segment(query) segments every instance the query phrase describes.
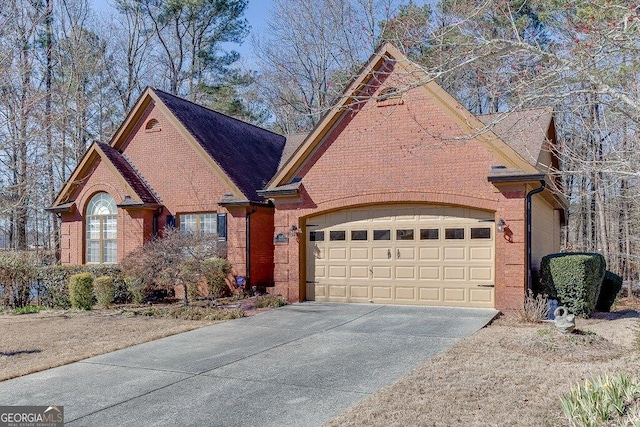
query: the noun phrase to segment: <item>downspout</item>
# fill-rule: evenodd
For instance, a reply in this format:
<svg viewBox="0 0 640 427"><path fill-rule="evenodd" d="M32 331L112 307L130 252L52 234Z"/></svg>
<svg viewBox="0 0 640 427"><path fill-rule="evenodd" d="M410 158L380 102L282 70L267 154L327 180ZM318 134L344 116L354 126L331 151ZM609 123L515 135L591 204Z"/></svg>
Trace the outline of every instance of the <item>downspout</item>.
<svg viewBox="0 0 640 427"><path fill-rule="evenodd" d="M526 196L526 217L527 229L526 260L527 281L526 279L527 292L532 290L532 276L531 272L532 260L532 196L543 191L546 187L546 182L543 178L540 182L540 187L534 189L528 192Z"/></svg>
<svg viewBox="0 0 640 427"><path fill-rule="evenodd" d="M247 212L246 217L245 225L246 225L246 255L246 270L245 275L247 279L247 283L244 285L248 287L250 285L249 281L250 277L251 259L250 261L251 247L251 243L250 234L251 236L250 227L250 216L258 210L257 206L253 206L252 210Z"/></svg>

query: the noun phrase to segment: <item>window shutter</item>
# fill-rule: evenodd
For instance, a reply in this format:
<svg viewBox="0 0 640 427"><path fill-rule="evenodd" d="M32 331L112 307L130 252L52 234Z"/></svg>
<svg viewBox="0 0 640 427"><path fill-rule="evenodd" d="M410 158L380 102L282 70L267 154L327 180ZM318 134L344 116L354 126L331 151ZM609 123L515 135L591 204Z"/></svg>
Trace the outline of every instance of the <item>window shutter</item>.
<svg viewBox="0 0 640 427"><path fill-rule="evenodd" d="M217 216L217 233L220 240L222 240L226 241L227 239L227 214L225 213L218 213Z"/></svg>

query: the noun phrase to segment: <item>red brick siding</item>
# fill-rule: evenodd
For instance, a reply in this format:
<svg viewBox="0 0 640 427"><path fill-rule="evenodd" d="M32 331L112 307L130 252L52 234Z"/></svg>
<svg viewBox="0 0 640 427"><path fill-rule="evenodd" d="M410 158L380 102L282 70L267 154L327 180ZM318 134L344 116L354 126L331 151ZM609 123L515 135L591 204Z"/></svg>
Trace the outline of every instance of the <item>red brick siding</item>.
<svg viewBox="0 0 640 427"><path fill-rule="evenodd" d="M138 171L155 191L165 208L158 218L158 228L163 229L168 214L177 216L181 213L204 212L228 212L217 204L224 194L232 192L225 180L220 178L203 159L172 125L170 121L153 103L146 110L121 149ZM84 263L84 246L83 215L89 198L98 191L107 191L119 204L128 193L121 183L105 165L98 161L86 183L79 188L74 196L79 210L77 214L63 216L64 226L68 232L68 249L62 249L62 262L72 264ZM118 260L153 236L153 210L127 213L119 208L118 215ZM228 215L228 256L237 274L245 274L245 207L238 211ZM149 132L144 129L146 123L152 119L158 120L161 130Z"/></svg>
<svg viewBox="0 0 640 427"><path fill-rule="evenodd" d="M496 240L496 309L520 308L524 289L525 232L524 227L524 187L512 188L504 195L486 180L492 165L501 164L480 142L472 138L459 139L464 134L448 113L420 87L404 93L402 105L378 107L373 99L357 111L347 112L296 174L303 179L302 195L298 200L276 199L275 233L286 232L292 224L303 225L306 218L327 211L370 204L387 203L418 202L464 206L495 212L496 221L502 217L509 225L512 233L510 242L499 236ZM304 268L300 264L300 257L304 252L304 244L290 238L289 244L275 245L275 291L291 301L304 299Z"/></svg>

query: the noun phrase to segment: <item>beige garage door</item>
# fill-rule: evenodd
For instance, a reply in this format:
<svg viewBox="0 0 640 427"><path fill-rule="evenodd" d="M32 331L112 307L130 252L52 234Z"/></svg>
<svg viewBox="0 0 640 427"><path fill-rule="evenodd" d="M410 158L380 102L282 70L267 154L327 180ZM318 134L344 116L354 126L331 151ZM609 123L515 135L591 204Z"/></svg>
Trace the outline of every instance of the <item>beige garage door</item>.
<svg viewBox="0 0 640 427"><path fill-rule="evenodd" d="M319 301L358 302L485 307L494 307L494 279L495 227L492 213L461 208L434 206L402 206L391 207L370 207L340 211L310 218L306 222L306 283L307 299Z"/></svg>

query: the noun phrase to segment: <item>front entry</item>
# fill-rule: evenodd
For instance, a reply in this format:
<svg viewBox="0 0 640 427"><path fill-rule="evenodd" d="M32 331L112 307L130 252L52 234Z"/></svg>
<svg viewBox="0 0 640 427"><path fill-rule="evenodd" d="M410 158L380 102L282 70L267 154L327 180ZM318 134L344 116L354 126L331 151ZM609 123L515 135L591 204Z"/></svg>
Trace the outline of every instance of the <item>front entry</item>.
<svg viewBox="0 0 640 427"><path fill-rule="evenodd" d="M494 307L495 255L494 213L463 208L429 205L387 205L343 210L308 218L306 222L306 294L308 300L342 302L360 302L477 307Z"/></svg>

